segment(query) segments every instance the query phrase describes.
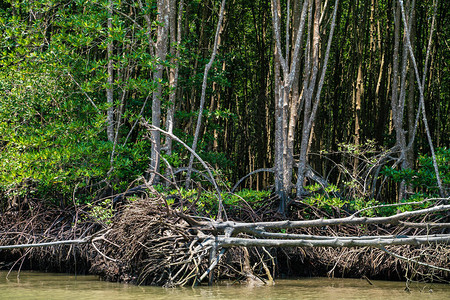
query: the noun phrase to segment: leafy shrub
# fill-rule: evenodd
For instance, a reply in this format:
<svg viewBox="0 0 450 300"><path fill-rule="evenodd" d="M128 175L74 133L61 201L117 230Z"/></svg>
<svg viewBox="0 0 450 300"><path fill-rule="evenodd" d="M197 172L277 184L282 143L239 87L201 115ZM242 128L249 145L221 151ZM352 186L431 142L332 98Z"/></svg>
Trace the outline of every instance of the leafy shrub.
<svg viewBox="0 0 450 300"><path fill-rule="evenodd" d="M428 197L437 196L439 191L437 184L435 169L434 169L432 157L428 155L420 155L418 159L418 165L417 170L409 169L398 170L391 167L385 167L381 173L396 182L400 182L404 181L408 185L419 195L423 194ZM449 194L450 190L450 149L442 148L436 148L436 158L440 177L443 185Z"/></svg>
<svg viewBox="0 0 450 300"><path fill-rule="evenodd" d="M337 210L344 211L348 214L352 214L358 211L362 211L357 215L370 217L379 216L389 216L399 212L402 212L426 208L430 206L433 202L417 203L422 201L426 198L424 194L417 193L408 199L401 200L400 203L404 203L404 205L396 206L384 206L386 203L381 202L374 199L368 199L360 197L355 197L347 198L333 196L335 195L330 192L337 193L337 186L331 185L323 190L319 184L315 184L306 187L312 194L301 201L307 204L324 211L333 216ZM380 207L372 208L376 206Z"/></svg>
<svg viewBox="0 0 450 300"><path fill-rule="evenodd" d="M181 197L181 201L185 202L185 207L194 204L197 211L200 215L207 216L211 218L215 218L218 212L219 203L219 199L216 192L212 191L204 191L199 195L199 191L192 189L186 190L182 188L178 190L168 190L161 185L156 188L160 192L166 197L169 205L173 205L178 197ZM233 194L224 192L221 193L221 195L225 209L232 214L243 208L248 209L250 205L251 209L256 209L266 204L266 200L270 195L270 191L260 191L244 189Z"/></svg>
<svg viewBox="0 0 450 300"><path fill-rule="evenodd" d="M106 227L112 223L112 219L114 215L114 211L112 206L111 199L107 199L97 204L88 203L87 205L89 209L85 217L86 220L93 220L94 222L99 223Z"/></svg>
<svg viewBox="0 0 450 300"><path fill-rule="evenodd" d="M97 184L105 179L109 181L113 190L122 190L148 167L150 142L143 140L125 145L117 145L115 158L111 166L112 143L107 141L105 131L106 114L98 113L87 101L76 96L66 97L71 88L71 83L62 77L58 79L47 74L53 72L43 67L40 73L26 68L20 70L0 73L0 128L0 191L3 196L1 207L14 196L23 197L31 188L23 182L33 182L32 197L55 204L66 204L76 189L78 201L86 203L96 198L107 186Z"/></svg>

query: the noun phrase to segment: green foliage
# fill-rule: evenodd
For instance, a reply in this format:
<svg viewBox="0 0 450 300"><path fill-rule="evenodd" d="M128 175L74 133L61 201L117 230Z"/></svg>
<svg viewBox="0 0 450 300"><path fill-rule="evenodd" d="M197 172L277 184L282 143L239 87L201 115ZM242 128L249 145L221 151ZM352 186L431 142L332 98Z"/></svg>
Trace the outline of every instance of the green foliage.
<svg viewBox="0 0 450 300"><path fill-rule="evenodd" d="M86 216L85 219L89 221L90 220L101 224L106 227L112 223L112 219L114 215L114 211L112 205L111 199L107 199L97 204L88 203L87 205L89 210L88 211Z"/></svg>
<svg viewBox="0 0 450 300"><path fill-rule="evenodd" d="M137 1L100 0L48 1L5 0L0 5L0 194L3 202L9 198L30 196L57 204L72 199L74 191L79 202L89 202L108 194L123 190L148 168L151 147L146 130L138 122L143 118L150 121L152 94L159 82L162 86L161 111L163 128L165 114L170 106L167 95L176 92L175 134L188 144L192 144L194 127L205 66L209 60L220 1L187 1L182 22L182 38L178 87L175 92L168 83L173 53L162 59L153 55L158 32L156 1L142 1L142 8ZM366 175L375 169L379 147L393 144L395 137L388 128L390 94L386 92L392 79L382 66L393 66L392 56L387 45L392 37L393 20L390 16L395 2L381 3L374 12L366 5L355 6L344 0L339 7L340 20L331 46L330 61L314 126L314 138L311 142L311 153L322 151L330 160L310 156L311 164L339 186L322 187L318 185L307 187L314 205L354 210L368 206L369 189L362 188L360 182L370 182ZM209 74L201 138L197 147L198 154L215 169L215 175L224 181L220 183L227 187L253 169L272 166L274 159L274 60L270 1L239 1L227 12L218 53ZM441 43L448 40L449 25L444 20L449 7L449 1L440 1L438 10L437 45L432 57L434 74L426 107L434 137L439 138L439 145L449 146L449 95L448 48ZM417 199L438 193L430 157L421 156L417 170L384 169L384 174L396 182L405 181L415 190ZM115 147L106 137L106 111L112 107L121 118L118 131L118 142ZM354 75L357 71L357 61L363 67L361 111L353 109ZM175 143L172 155L165 157L173 167L186 166L190 153ZM440 170L445 188L449 189L449 149L437 149ZM416 28L425 28L430 19L431 3L423 3L416 12ZM200 197L204 213L214 214L217 198L205 191ZM374 20L380 29L378 43L368 42L373 36L362 33L372 31ZM417 53L425 53L426 45L420 38L413 42ZM104 89L113 87L115 104L107 103ZM258 186L270 186L273 177L258 176ZM163 77L154 81L154 71L159 64L165 68ZM356 123L358 117L360 138L356 144L351 144ZM114 83L108 84L108 61L113 63ZM224 201L233 207L237 198L223 194ZM359 16L369 21L353 27ZM285 1L280 9L286 26ZM326 35L329 23L323 22L321 29ZM417 141L423 140L423 133L418 130ZM186 199L195 199L197 195L189 195L186 190ZM108 18L112 19L112 29L107 26ZM108 44L113 46L113 52L108 54ZM108 12L110 4L114 9L113 15ZM251 205L257 205L258 201L250 199ZM323 11L326 20L330 10ZM306 57L299 57L302 66ZM300 152L296 143L294 154ZM346 200L337 196L338 191Z"/></svg>
<svg viewBox="0 0 450 300"><path fill-rule="evenodd" d="M352 214L358 211L362 211L357 215L370 217L379 216L389 216L399 212L428 208L433 202L415 203L422 201L426 198L423 194L418 193L408 199L404 199L400 201L401 204L405 203L405 205L395 206L387 206L383 207L386 203L381 202L374 199L367 199L360 197L353 197L347 198L334 196L338 191L337 186L331 185L322 190L320 185L315 184L306 187L307 190L311 192L311 195L303 199L302 201L307 204L324 211L331 215L338 211L344 211L348 214ZM372 208L379 205L380 207Z"/></svg>
<svg viewBox="0 0 450 300"><path fill-rule="evenodd" d="M113 144L107 141L105 130L107 106L105 96L107 73L106 45L113 41L117 50L127 43L134 43L133 51L118 53L113 56L115 71L124 73L130 64L143 72L154 69L155 58L149 55L147 29L136 28L117 13L113 18L113 28L109 33L105 25L108 17L107 1L76 1L64 6L52 1L11 1L9 5L0 7L0 132L0 193L3 197L0 202L6 201L14 195L28 194L30 187L24 182L33 182L32 196L42 201L65 204L75 191L80 202L88 202L97 198L101 193L122 190L148 167L149 160L150 142L142 138L143 133L139 132L125 142L128 131L126 126L120 127L119 142L115 147L113 156ZM113 88L118 91L133 93L133 98L122 107L124 112L122 120L124 124L131 124L136 121L145 98L154 88L154 83L141 73L127 79L116 76ZM118 10L126 8L118 2L113 1ZM131 41L130 29L134 32L136 40ZM117 91L114 99L119 99ZM150 15L154 8L149 9Z"/></svg>
<svg viewBox="0 0 450 300"><path fill-rule="evenodd" d="M374 200L367 200L360 198L352 198L350 199L335 197L328 194L318 193L314 193L311 195L302 200L302 201L307 204L324 211L333 216L335 212L339 210L346 210L349 214L371 206L380 204ZM362 215L367 216L374 216L374 210L367 210L362 213Z"/></svg>
<svg viewBox="0 0 450 300"><path fill-rule="evenodd" d="M385 167L381 173L396 182L400 182L404 181L408 185L419 195L423 194L429 196L437 196L439 191L438 189L435 170L433 164L432 157L428 155L420 155L418 159L418 165L417 170L409 169L395 169L391 167ZM449 191L450 187L450 149L442 148L436 148L436 159L440 177L445 188Z"/></svg>
<svg viewBox="0 0 450 300"><path fill-rule="evenodd" d="M63 96L67 93L67 83L64 79L58 80L48 75L50 71L43 66L38 73L25 69L13 73L1 72L0 77L0 92L2 99L0 106L0 189L7 191L15 190L24 180L31 179L37 183L36 197L58 203L70 198L76 186L81 189L105 177L111 167L110 157L112 150L112 143L107 142L104 135L105 117L94 112L90 104L76 97L67 99ZM117 156L113 163L114 168L109 178L117 178L114 188L122 188L127 185L129 179L140 175L148 164L149 141L136 142L132 147L118 145L115 149ZM87 201L95 197L95 193L83 198Z"/></svg>
<svg viewBox="0 0 450 300"><path fill-rule="evenodd" d="M201 191L200 196L198 191L193 189L187 190L181 188L178 190L168 190L161 185L157 187L158 192L161 192L167 199L169 205L173 205L175 201L175 197L180 197L185 204L185 208L194 204L195 208L200 215L207 216L214 219L217 216L218 210L219 199L216 193L212 191ZM221 195L223 202L223 204L227 212L231 213L235 213L242 209L256 209L261 207L266 204L266 200L270 195L270 191L260 191L244 189L233 194L223 192Z"/></svg>

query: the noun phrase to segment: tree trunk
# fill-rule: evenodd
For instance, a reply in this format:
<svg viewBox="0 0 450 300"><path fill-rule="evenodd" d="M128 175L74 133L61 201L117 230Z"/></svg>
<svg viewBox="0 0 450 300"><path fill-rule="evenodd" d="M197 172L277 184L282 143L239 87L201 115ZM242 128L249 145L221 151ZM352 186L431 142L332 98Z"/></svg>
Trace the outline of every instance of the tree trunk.
<svg viewBox="0 0 450 300"><path fill-rule="evenodd" d="M202 86L202 91L198 116L197 120L196 129L194 135L194 139L192 148L195 153L200 133L200 129L202 120L202 115L206 97L207 79L210 68L211 68L216 56L218 46L219 38L220 33L222 29L222 22L224 17L226 0L222 0L221 6L219 14L219 18L217 26L216 31L213 49L210 60L205 68ZM195 155L191 154L189 164L185 186L187 190L190 187L191 171Z"/></svg>
<svg viewBox="0 0 450 300"><path fill-rule="evenodd" d="M427 138L430 149L437 183L441 197L445 197L445 191L443 187L438 168L437 162L430 130L428 125L428 121L426 115L424 93L424 86L428 60L429 56L429 52L433 34L435 24L436 12L437 6L434 7L434 10L430 32L429 45L427 51L424 70L423 79L420 78L419 72L413 49L412 48L408 26L403 3L403 0L398 0L401 8L401 12L402 18L405 28L405 35L406 45L409 52L418 84L420 104L422 112L422 118L424 125Z"/></svg>
<svg viewBox="0 0 450 300"><path fill-rule="evenodd" d="M282 15L279 1L272 0L273 35L275 47L274 52L275 94L275 189L280 199L279 212L284 215L287 206L287 202L292 191L293 156L295 137L295 131L301 106L305 106L302 133L300 137L300 148L299 169L297 185L297 196L301 195L303 190L303 181L306 170L306 160L312 128L318 106L330 48L337 10L338 1L335 2L335 7L327 49L323 63L320 83L317 86L317 79L319 72L320 50L320 22L322 17L321 12L321 0L304 1L299 14L299 3L294 3L295 12L292 17L294 26L292 38L292 45L290 45L289 30L285 34L285 56L283 56L283 50L281 46L281 23ZM300 51L305 48L303 83L302 87L298 87L299 79L299 71ZM303 44L303 36L306 19L308 19L306 48ZM289 27L290 10L287 6L285 27ZM288 51L291 46L292 50Z"/></svg>
<svg viewBox="0 0 450 300"><path fill-rule="evenodd" d="M176 0L169 0L170 4L169 9L169 23L170 41L171 67L169 71L169 85L171 90L169 97L169 107L167 112L166 127L167 131L172 134L173 133L175 118L174 119L176 97L177 97L178 76L179 70L180 49L181 41L181 25L183 14L184 4L184 0L180 1L177 15ZM172 153L172 139L168 136L165 141L165 147L166 154L171 155Z"/></svg>
<svg viewBox="0 0 450 300"><path fill-rule="evenodd" d="M114 41L110 40L107 45L107 55L108 59L107 70L107 80L106 95L108 107L107 110L107 137L109 142L114 142L114 110L113 87L113 62L112 58L113 54L113 42ZM112 30L112 0L110 0L108 4L108 17L107 21L108 33L108 39L113 39L111 34Z"/></svg>
<svg viewBox="0 0 450 300"><path fill-rule="evenodd" d="M153 93L152 102L152 125L158 128L161 126L161 103L162 91L163 71L164 67L162 61L166 59L167 51L167 44L169 20L169 0L157 0L158 18L158 32L156 44L156 57L158 61L155 72L153 74L153 80L156 84L156 89ZM161 149L161 145L160 132L156 131L152 131L152 139L151 162L150 166L152 171L159 174L159 157ZM158 176L155 177L155 182L158 182Z"/></svg>

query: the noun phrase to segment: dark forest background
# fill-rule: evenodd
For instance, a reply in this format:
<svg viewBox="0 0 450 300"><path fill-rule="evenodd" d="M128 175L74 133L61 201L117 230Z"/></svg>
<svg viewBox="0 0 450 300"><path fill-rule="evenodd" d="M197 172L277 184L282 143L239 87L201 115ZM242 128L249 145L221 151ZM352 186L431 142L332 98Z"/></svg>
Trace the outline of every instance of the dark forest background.
<svg viewBox="0 0 450 300"><path fill-rule="evenodd" d="M171 132L190 146L196 144L196 152L214 169L222 190L229 190L244 176L258 169L265 169L246 178L237 189L264 190L281 190L276 184L277 168L277 108L279 82L286 79L280 72L278 51L291 60L303 6L305 10L304 42L300 47L297 76L287 99L300 96L305 78L309 77L307 59L312 45L317 47L318 68L326 72L321 90L318 81L312 88L320 99L307 144L307 165L303 171L302 198L317 192L315 200L327 201L331 198L387 202L421 199L432 196L448 196L450 183L450 42L449 1L379 0L303 0L229 0L224 3L223 18L219 21L221 1L177 0L92 0L48 0L22 1L2 0L0 7L0 198L3 209L10 209L31 201L42 201L63 206L102 199L139 185L156 170L162 175L169 174L166 162L154 162L160 153L174 169L188 167L191 154L181 145L164 135L156 135L148 130L147 122ZM306 108L303 103L289 108L297 113L293 142L293 164L295 170L302 148L301 139ZM274 10L279 17L282 47L277 49L274 33ZM334 33L330 46L328 64L324 63L329 35L334 24ZM188 189L204 179L199 173L193 173ZM421 82L417 79L407 41L409 39ZM298 187L290 186L283 191L293 198ZM197 142L195 140L199 111L201 116ZM185 170L177 174L178 181L187 178ZM421 83L423 87L424 115L421 109ZM192 167L201 171L203 167L196 161ZM202 95L203 78L208 78ZM289 184L298 178L296 170ZM405 24L400 4L404 5Z"/></svg>

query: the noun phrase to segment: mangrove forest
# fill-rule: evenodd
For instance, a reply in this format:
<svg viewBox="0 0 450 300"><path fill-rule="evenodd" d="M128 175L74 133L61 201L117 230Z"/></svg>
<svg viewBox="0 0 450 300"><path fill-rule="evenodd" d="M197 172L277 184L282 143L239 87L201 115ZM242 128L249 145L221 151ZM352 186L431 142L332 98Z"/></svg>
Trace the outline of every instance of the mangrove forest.
<svg viewBox="0 0 450 300"><path fill-rule="evenodd" d="M225 280L263 286L289 276L335 276L371 279L405 280L407 290L413 281L450 283L450 0L4 0L0 2L0 269L15 270L25 269L98 275L105 280L171 287L205 285Z"/></svg>

